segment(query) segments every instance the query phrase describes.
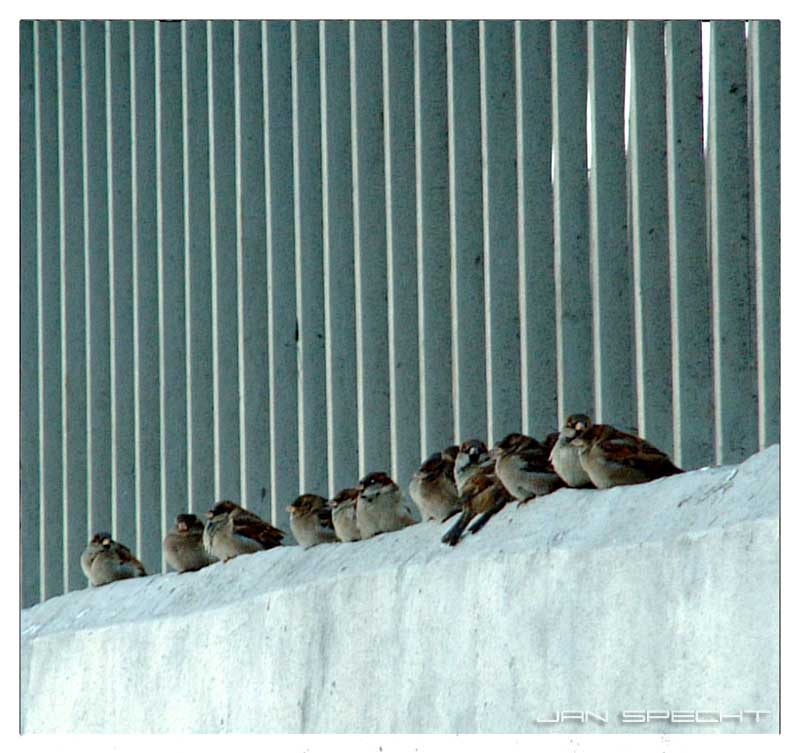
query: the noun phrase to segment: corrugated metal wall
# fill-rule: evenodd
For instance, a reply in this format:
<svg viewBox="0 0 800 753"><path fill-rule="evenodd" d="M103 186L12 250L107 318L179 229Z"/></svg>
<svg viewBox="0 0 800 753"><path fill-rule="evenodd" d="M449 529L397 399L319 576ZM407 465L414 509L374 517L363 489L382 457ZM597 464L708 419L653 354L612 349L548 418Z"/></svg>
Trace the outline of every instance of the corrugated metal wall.
<svg viewBox="0 0 800 753"><path fill-rule="evenodd" d="M779 438L779 24L731 21L711 23L708 143L704 145L700 22L101 22L22 22L21 27L21 469L23 604L85 586L78 557L92 531L108 529L135 549L151 572L161 569L161 537L180 510L205 511L216 498L232 498L286 526L285 505L300 491L332 493L371 469L387 469L404 485L424 455L474 434L492 441L518 428L541 437L576 410L638 430L687 467L738 460ZM626 48L630 103L626 146Z"/></svg>

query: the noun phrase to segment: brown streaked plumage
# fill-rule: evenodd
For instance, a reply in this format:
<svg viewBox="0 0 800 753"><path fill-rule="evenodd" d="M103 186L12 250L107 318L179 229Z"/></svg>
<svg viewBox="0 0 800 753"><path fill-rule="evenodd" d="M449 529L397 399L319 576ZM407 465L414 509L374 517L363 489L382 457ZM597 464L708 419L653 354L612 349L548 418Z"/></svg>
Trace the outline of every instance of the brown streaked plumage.
<svg viewBox="0 0 800 753"><path fill-rule="evenodd" d="M418 470L414 473L409 484L409 494L417 507L423 520L432 520L443 521L458 509L458 493L455 482L454 473L454 462L450 454L453 448L448 448L444 451L435 453L425 460Z"/></svg>
<svg viewBox="0 0 800 753"><path fill-rule="evenodd" d="M397 530L415 523L412 513L405 504L399 487L385 472L372 472L359 482L359 497L356 509L357 523L362 539L366 539L378 534Z"/></svg>
<svg viewBox="0 0 800 753"><path fill-rule="evenodd" d="M459 500L462 507L462 513L453 525L442 537L442 542L453 546L457 545L465 529L472 519L478 516L469 529L472 534L476 533L498 512L509 502L513 500L512 496L490 469L486 468L471 476L465 484Z"/></svg>
<svg viewBox="0 0 800 753"><path fill-rule="evenodd" d="M175 527L165 536L163 543L163 550L167 565L181 573L198 570L216 561L205 549L203 542L204 523L194 514L185 513L177 515Z"/></svg>
<svg viewBox="0 0 800 753"><path fill-rule="evenodd" d="M285 533L266 522L257 515L229 501L221 501L205 514L209 519L206 524L203 536L203 542L207 552L218 559L225 561L242 554L247 554L265 550L281 545Z"/></svg>
<svg viewBox="0 0 800 753"><path fill-rule="evenodd" d="M290 513L290 526L293 534L299 545L305 548L309 548L322 543L335 543L337 539L332 520L332 512L326 499L316 494L305 494L297 497L287 509Z"/></svg>
<svg viewBox="0 0 800 753"><path fill-rule="evenodd" d="M550 462L548 449L532 437L518 433L510 433L495 445L495 473L511 495L521 503L535 497L542 496L550 493L563 485L562 481L554 471Z"/></svg>
<svg viewBox="0 0 800 753"><path fill-rule="evenodd" d="M460 444L455 463L454 475L458 492L462 495L466 483L475 474L487 468L492 469L495 461L483 440L473 438L465 441Z"/></svg>
<svg viewBox="0 0 800 753"><path fill-rule="evenodd" d="M577 431L571 443L579 449L579 455L582 466L595 486L604 489L616 486L643 483L663 477L684 472L673 464L668 455L640 437L620 431L610 425L596 424Z"/></svg>
<svg viewBox="0 0 800 753"><path fill-rule="evenodd" d="M81 567L92 586L101 586L119 580L146 576L145 568L126 546L113 540L110 533L100 532L95 534L81 556Z"/></svg>

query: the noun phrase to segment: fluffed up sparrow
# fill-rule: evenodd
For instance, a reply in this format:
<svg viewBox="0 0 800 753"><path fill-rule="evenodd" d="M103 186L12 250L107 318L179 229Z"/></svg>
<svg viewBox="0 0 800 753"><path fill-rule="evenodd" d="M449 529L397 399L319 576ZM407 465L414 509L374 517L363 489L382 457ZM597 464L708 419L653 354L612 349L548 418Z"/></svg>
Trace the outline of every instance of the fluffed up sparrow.
<svg viewBox="0 0 800 753"><path fill-rule="evenodd" d="M194 514L185 513L177 515L175 527L167 534L163 541L163 550L166 561L169 566L180 573L198 570L217 561L215 557L210 556L203 545L204 523Z"/></svg>
<svg viewBox="0 0 800 753"><path fill-rule="evenodd" d="M510 433L495 445L495 474L512 496L521 502L525 502L531 498L546 495L564 485L562 481L552 468L548 457L549 452L545 445L541 444L534 438L520 433Z"/></svg>
<svg viewBox="0 0 800 753"><path fill-rule="evenodd" d="M361 537L357 521L357 507L359 492L358 488L347 488L337 493L329 502L332 512L332 521L336 535L340 541L345 542L359 541Z"/></svg>
<svg viewBox="0 0 800 753"><path fill-rule="evenodd" d="M579 449L580 462L591 480L600 490L616 486L643 483L662 477L682 473L682 469L675 466L666 454L640 437L620 431L609 425L595 424L576 431L571 443Z"/></svg>
<svg viewBox="0 0 800 753"><path fill-rule="evenodd" d="M225 561L242 554L249 554L269 549L281 545L284 533L263 520L257 515L229 501L221 501L205 514L208 518L203 535L203 542L207 552L218 559Z"/></svg>
<svg viewBox="0 0 800 753"><path fill-rule="evenodd" d="M430 456L413 475L409 485L409 494L417 507L423 520L443 521L458 509L458 493L455 482L454 470L458 447L452 446Z"/></svg>
<svg viewBox="0 0 800 753"><path fill-rule="evenodd" d="M286 509L290 514L290 528L299 545L306 549L322 543L333 543L338 541L332 520L332 512L326 499L316 494L305 494L297 497Z"/></svg>
<svg viewBox="0 0 800 753"><path fill-rule="evenodd" d="M110 533L100 532L95 534L81 556L81 567L92 586L101 586L117 580L146 576L146 572L142 564L125 545L113 540Z"/></svg>
<svg viewBox="0 0 800 753"><path fill-rule="evenodd" d="M397 484L385 472L374 472L363 478L359 484L359 496L356 508L357 522L362 539L366 539L381 533L397 530L416 523L411 512L404 503L402 492Z"/></svg>
<svg viewBox="0 0 800 753"><path fill-rule="evenodd" d="M579 447L570 441L575 437L576 433L584 430L592 425L591 419L584 414L573 414L567 418L555 444L550 454L550 460L555 471L568 486L577 488L594 486L588 474L584 469L580 459Z"/></svg>

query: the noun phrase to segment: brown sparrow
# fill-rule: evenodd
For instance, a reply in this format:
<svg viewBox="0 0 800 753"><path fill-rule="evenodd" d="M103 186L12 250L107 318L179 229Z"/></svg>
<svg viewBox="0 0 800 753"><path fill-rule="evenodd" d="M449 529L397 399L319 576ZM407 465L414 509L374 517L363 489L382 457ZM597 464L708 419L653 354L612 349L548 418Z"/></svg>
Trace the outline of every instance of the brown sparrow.
<svg viewBox="0 0 800 753"><path fill-rule="evenodd" d="M547 448L532 437L518 433L510 433L494 446L493 453L495 457L495 474L511 495L521 502L525 502L531 498L545 495L562 486L563 483L550 464Z"/></svg>
<svg viewBox="0 0 800 753"><path fill-rule="evenodd" d="M180 573L198 570L218 560L206 552L203 543L204 523L193 514L178 514L175 526L166 536L163 541L163 550L166 562L172 568Z"/></svg>
<svg viewBox="0 0 800 753"><path fill-rule="evenodd" d="M363 478L358 485L359 496L356 508L357 523L362 539L366 539L383 532L398 530L415 523L411 512L404 503L402 492L396 483L384 472L374 472Z"/></svg>
<svg viewBox="0 0 800 753"><path fill-rule="evenodd" d="M596 424L577 430L575 435L570 441L579 451L580 462L591 480L600 490L616 486L643 483L665 476L683 473L682 469L676 467L667 455L640 437L620 431L610 425Z"/></svg>
<svg viewBox="0 0 800 753"><path fill-rule="evenodd" d="M461 495L467 481L477 472L487 467L491 469L494 463L494 458L490 453L484 442L478 439L465 440L460 446L455 463L454 474L459 495Z"/></svg>
<svg viewBox="0 0 800 753"><path fill-rule="evenodd" d="M257 515L229 501L221 501L205 514L208 518L203 535L203 544L208 553L220 560L227 561L236 556L265 550L281 545L284 533L263 520Z"/></svg>
<svg viewBox="0 0 800 753"><path fill-rule="evenodd" d="M454 448L457 452L458 448L454 446L441 452L437 452L430 456L413 475L409 485L409 493L420 513L422 520L430 520L443 521L458 509L458 493L455 482L454 471L454 456L450 454Z"/></svg>
<svg viewBox="0 0 800 753"><path fill-rule="evenodd" d="M92 586L101 586L117 580L146 576L145 570L141 562L133 556L132 552L124 545L114 541L109 533L101 532L95 534L81 556L81 567Z"/></svg>
<svg viewBox="0 0 800 753"><path fill-rule="evenodd" d="M336 535L340 541L345 542L359 541L361 537L357 521L357 506L359 491L356 487L339 491L329 503L332 511L332 521Z"/></svg>
<svg viewBox="0 0 800 753"><path fill-rule="evenodd" d="M513 497L495 475L490 468L484 468L470 477L465 484L459 501L462 506L462 512L455 524L442 536L442 542L454 546L458 543L464 530L474 517L478 516L469 529L472 534L476 533L488 522L491 517L502 509Z"/></svg>
<svg viewBox="0 0 800 753"><path fill-rule="evenodd" d="M314 494L305 494L297 497L286 509L290 514L290 528L299 545L306 549L322 543L335 543L337 539L332 520L332 512L325 498Z"/></svg>
<svg viewBox="0 0 800 753"><path fill-rule="evenodd" d="M568 486L577 488L594 486L588 474L581 465L579 449L577 445L572 444L572 440L578 432L582 431L592 426L591 418L583 414L575 414L568 417L557 441L550 452L550 460L555 471Z"/></svg>

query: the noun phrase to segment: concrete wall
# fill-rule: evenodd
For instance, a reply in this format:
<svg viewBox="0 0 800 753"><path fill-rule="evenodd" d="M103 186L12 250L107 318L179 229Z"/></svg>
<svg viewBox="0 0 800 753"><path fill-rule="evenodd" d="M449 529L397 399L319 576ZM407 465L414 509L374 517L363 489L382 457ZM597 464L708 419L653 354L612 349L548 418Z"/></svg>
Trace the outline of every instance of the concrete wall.
<svg viewBox="0 0 800 753"><path fill-rule="evenodd" d="M775 731L778 723L778 446L773 446L737 466L706 469L636 487L599 491L562 490L526 507L508 507L483 531L450 550L439 542L443 528L431 522L355 544L324 545L306 552L294 546L241 558L196 573L160 575L55 597L22 613L22 726L24 731L141 732L332 732ZM643 711L766 712L757 724L745 713L742 722L622 724L621 712ZM579 710L608 715L608 723L545 724L557 712Z"/></svg>

